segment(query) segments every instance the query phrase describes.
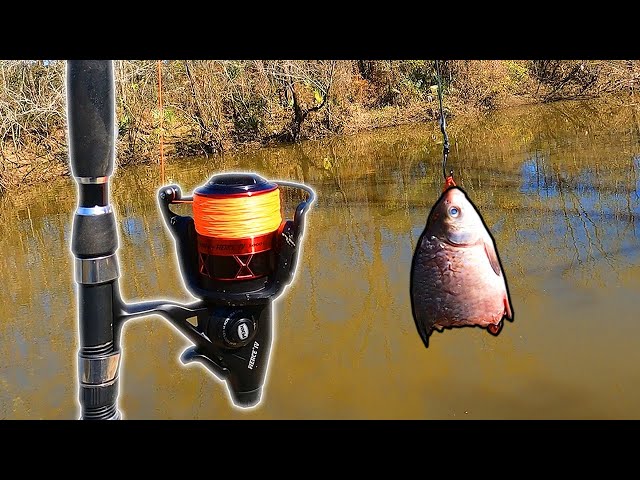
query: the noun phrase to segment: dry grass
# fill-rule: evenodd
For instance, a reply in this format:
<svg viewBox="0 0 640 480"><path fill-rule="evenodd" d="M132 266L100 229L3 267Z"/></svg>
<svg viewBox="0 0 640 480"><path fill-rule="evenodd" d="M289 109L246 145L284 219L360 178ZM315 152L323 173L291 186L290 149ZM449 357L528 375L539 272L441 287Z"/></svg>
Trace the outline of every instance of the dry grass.
<svg viewBox="0 0 640 480"><path fill-rule="evenodd" d="M273 142L293 141L409 123L430 121L438 117L437 89L433 60L397 61L287 61L283 60L225 61L172 60L162 63L164 111L158 110L157 61L115 61L118 131L118 164L156 161L159 139L162 132L167 156L207 155L242 147L254 147ZM633 93L640 89L640 61L571 61L549 60L529 61L454 60L442 62L441 69L447 115L477 114L517 103L601 96L618 92ZM0 61L0 192L68 172L64 99L64 61Z"/></svg>

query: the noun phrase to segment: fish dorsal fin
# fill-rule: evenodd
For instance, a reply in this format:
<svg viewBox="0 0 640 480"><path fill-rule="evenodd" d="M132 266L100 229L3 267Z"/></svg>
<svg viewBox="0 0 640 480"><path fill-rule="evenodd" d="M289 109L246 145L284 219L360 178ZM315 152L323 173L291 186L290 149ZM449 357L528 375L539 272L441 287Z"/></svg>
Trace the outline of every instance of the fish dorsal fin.
<svg viewBox="0 0 640 480"><path fill-rule="evenodd" d="M485 251L490 263L492 268L496 274L496 275L501 276L502 274L499 261L496 250L491 238L484 238L484 245Z"/></svg>

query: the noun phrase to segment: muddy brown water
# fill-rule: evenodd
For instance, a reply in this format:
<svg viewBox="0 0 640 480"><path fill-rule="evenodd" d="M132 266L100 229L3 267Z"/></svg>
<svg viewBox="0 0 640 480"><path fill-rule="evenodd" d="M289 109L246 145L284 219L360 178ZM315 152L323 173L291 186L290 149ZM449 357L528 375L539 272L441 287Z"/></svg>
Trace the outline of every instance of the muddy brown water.
<svg viewBox="0 0 640 480"><path fill-rule="evenodd" d="M304 181L315 189L320 199L311 211L295 281L276 302L275 338L263 400L258 408L244 411L231 406L225 386L198 365L182 366L177 358L190 343L157 315L130 322L124 328L119 406L127 419L443 419L640 418L640 115L636 107L582 101L509 109L477 121L450 120L453 145L450 163L458 180L480 209L496 240L509 285L515 318L496 339L480 329L459 329L433 335L430 348L425 350L415 328L410 310L409 275L412 252L430 208L439 195L441 184L439 133L435 125L407 126L220 157L172 160L167 167L168 182L176 182L188 193L214 173L225 171L255 171L268 178ZM75 182L68 178L20 191L0 199L0 419L77 419L76 383L77 323L70 245L71 220L76 201ZM175 264L173 244L156 208L155 193L160 184L157 165L117 169L111 187L120 233L121 290L125 299L166 298L189 301Z"/></svg>

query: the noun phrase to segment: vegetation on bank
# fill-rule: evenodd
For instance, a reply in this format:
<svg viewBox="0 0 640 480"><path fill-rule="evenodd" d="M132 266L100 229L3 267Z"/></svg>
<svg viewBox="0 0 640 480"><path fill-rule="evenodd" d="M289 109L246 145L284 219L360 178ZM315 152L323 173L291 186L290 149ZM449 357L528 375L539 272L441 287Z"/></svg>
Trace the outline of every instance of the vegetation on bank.
<svg viewBox="0 0 640 480"><path fill-rule="evenodd" d="M120 165L157 160L161 135L166 156L210 155L247 145L263 145L276 142L291 142L341 133L347 134L378 127L433 120L438 117L437 84L433 60L406 60L300 61L270 60L214 61L174 60L161 62L163 109L159 109L158 62L154 60L128 61L114 61L118 131L118 161ZM550 60L451 60L440 62L445 105L449 115L489 111L518 102L546 102L572 98L586 98L618 93L633 94L640 86L640 61ZM65 61L0 61L0 191L68 172L64 83Z"/></svg>

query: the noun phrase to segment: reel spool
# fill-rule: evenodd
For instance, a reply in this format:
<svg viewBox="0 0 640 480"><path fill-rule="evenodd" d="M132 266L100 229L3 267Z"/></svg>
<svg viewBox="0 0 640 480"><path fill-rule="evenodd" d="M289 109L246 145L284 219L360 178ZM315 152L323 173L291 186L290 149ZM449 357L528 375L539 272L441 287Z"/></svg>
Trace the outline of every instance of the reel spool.
<svg viewBox="0 0 640 480"><path fill-rule="evenodd" d="M284 226L281 202L281 193L276 183L270 182L255 174L224 174L214 176L207 184L195 190L193 196L193 212L195 229L197 233L198 262L201 281L206 288L215 288L219 285L215 282L254 280L268 275L275 270L275 256L273 250L277 232Z"/></svg>
<svg viewBox="0 0 640 480"><path fill-rule="evenodd" d="M174 184L160 189L158 196L161 211L167 226L174 237L182 275L187 287L194 296L213 303L231 305L260 303L269 298L275 297L290 280L295 270L299 240L304 228L305 215L315 199L315 193L305 185L286 181L271 182L254 173L226 173L215 175L204 185L195 189L192 197L182 197L180 187ZM307 193L307 199L298 205L293 220L285 220L281 199L281 187L301 189ZM193 217L177 215L170 208L171 204L192 203Z"/></svg>

